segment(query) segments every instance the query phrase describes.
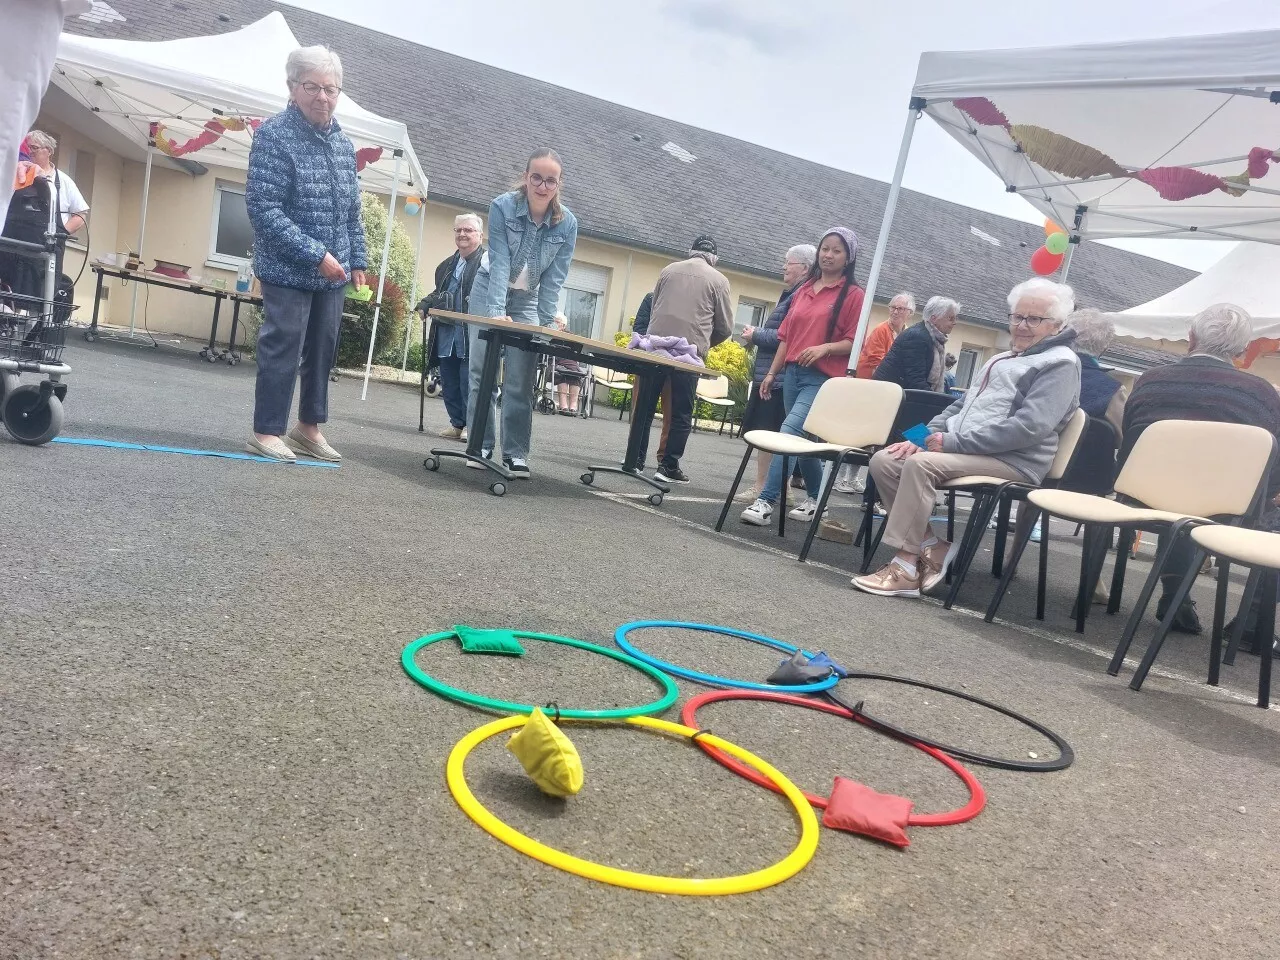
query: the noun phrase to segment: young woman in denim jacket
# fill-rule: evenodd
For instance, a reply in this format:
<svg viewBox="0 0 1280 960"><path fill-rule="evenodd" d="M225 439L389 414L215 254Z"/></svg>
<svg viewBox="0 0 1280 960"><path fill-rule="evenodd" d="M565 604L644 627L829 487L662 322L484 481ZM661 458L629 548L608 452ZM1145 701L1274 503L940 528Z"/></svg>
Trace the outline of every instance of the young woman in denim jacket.
<svg viewBox="0 0 1280 960"><path fill-rule="evenodd" d="M478 315L503 318L534 325L553 326L558 311L557 302L571 262L577 238L577 219L559 200L563 171L559 156L550 149L540 149L531 156L517 188L494 199L489 210L490 245L475 279L469 308ZM503 356L502 452L504 465L515 477L529 478L528 461L532 422L533 386L537 354L514 348ZM483 429L482 455L491 460L496 444L496 387L485 426L474 423L475 406L488 343L479 337L479 328L471 327L469 423L471 430Z"/></svg>

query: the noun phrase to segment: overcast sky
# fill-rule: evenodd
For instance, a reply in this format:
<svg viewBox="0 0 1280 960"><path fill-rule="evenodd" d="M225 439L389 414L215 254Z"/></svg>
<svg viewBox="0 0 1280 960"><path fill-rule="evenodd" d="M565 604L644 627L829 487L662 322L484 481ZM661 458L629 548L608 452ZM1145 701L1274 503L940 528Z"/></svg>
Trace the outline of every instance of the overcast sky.
<svg viewBox="0 0 1280 960"><path fill-rule="evenodd" d="M365 26L672 119L727 134L867 176L891 179L918 57L922 51L1058 45L1280 27L1280 0L809 0L792 4L766 0L489 0L480 5L441 0L359 0L359 22ZM1036 222L1041 216L1022 200L1004 193L999 180L928 120L918 126L904 182L908 187L964 204ZM1132 241L1124 245L1202 270L1228 249L1226 244L1186 241ZM352 21L352 0L292 0L297 5Z"/></svg>

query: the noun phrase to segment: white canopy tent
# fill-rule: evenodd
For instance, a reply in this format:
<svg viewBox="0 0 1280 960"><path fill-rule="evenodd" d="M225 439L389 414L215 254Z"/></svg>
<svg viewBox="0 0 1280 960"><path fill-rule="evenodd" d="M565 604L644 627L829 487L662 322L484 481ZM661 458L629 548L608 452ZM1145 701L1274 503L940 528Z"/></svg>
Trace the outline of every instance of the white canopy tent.
<svg viewBox="0 0 1280 960"><path fill-rule="evenodd" d="M1069 231L1072 241L1062 273L1069 271L1070 253L1082 239L1131 238L1186 238L1280 242L1280 173L1267 177L1280 158L1280 30L1039 49L925 53L920 58L904 136L868 284L869 290L850 363L853 368L861 346L916 120L925 112L1000 178L1007 192L1018 194Z"/></svg>
<svg viewBox="0 0 1280 960"><path fill-rule="evenodd" d="M1280 246L1251 243L1241 243L1216 264L1185 284L1154 300L1113 315L1118 335L1139 338L1170 340L1187 340L1189 321L1207 306L1227 301L1244 308L1253 317L1255 337L1261 339L1280 339Z"/></svg>
<svg viewBox="0 0 1280 960"><path fill-rule="evenodd" d="M284 68L289 53L300 46L282 14L277 11L240 29L223 34L157 42L104 39L62 33L52 83L134 142L147 146L138 252L142 257L152 159L156 150L171 156L196 155L218 165L246 170L255 123L284 109L289 97ZM417 194L425 198L428 184L403 123L366 111L344 93L339 100L335 116L356 148L363 188L390 195L389 213L394 214L398 196ZM380 262L386 263L391 236L388 229ZM372 336L364 383L367 388L373 348ZM373 334L375 338L380 308L375 309ZM418 254L422 251L420 219ZM382 302L381 284L376 299Z"/></svg>

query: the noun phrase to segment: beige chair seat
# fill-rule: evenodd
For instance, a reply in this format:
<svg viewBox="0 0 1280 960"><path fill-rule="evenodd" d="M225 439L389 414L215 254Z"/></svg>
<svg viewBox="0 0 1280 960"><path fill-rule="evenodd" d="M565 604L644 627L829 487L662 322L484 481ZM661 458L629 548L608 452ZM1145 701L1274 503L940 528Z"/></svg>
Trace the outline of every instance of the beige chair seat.
<svg viewBox="0 0 1280 960"><path fill-rule="evenodd" d="M1027 494L1030 502L1056 516L1080 522L1108 525L1124 525L1154 522L1176 522L1187 518L1206 523L1213 522L1206 519L1176 512L1129 506L1116 501L1092 495L1056 489L1040 489Z"/></svg>
<svg viewBox="0 0 1280 960"><path fill-rule="evenodd" d="M939 485L938 489L949 489L964 488L972 486L997 486L1014 481L1008 479L982 475L971 475L952 479Z"/></svg>
<svg viewBox="0 0 1280 960"><path fill-rule="evenodd" d="M1280 534L1272 533L1222 525L1213 525L1195 528L1191 532L1191 537L1202 548L1215 554L1245 565L1280 569Z"/></svg>
<svg viewBox="0 0 1280 960"><path fill-rule="evenodd" d="M729 399L712 397L706 397L698 396L697 400L721 407L731 407L735 405L735 401Z"/></svg>
<svg viewBox="0 0 1280 960"><path fill-rule="evenodd" d="M803 437L766 430L753 430L746 433L743 439L753 447L779 455L792 456L822 456L838 453L851 448L835 444L816 442Z"/></svg>

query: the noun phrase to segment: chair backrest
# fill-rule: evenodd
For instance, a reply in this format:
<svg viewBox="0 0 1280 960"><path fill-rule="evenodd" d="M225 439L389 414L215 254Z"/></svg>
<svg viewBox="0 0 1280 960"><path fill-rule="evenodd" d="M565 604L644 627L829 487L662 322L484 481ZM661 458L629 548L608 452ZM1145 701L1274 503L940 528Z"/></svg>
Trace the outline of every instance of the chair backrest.
<svg viewBox="0 0 1280 960"><path fill-rule="evenodd" d="M903 391L901 387L890 382L846 377L835 377L822 384L805 419L802 429L825 442L852 447L880 446L888 442L895 417L902 402Z"/></svg>
<svg viewBox="0 0 1280 960"><path fill-rule="evenodd" d="M696 388L696 396L706 399L723 399L728 397L730 384L726 375L720 375L713 380L699 379Z"/></svg>
<svg viewBox="0 0 1280 960"><path fill-rule="evenodd" d="M1059 434L1057 451L1045 480L1059 481L1066 472L1075 455L1089 418L1082 408L1077 408L1068 422Z"/></svg>
<svg viewBox="0 0 1280 960"><path fill-rule="evenodd" d="M903 432L921 423L927 424L936 416L958 399L945 394L922 390L909 389L904 391L904 396L890 433L890 442L897 442L904 439Z"/></svg>
<svg viewBox="0 0 1280 960"><path fill-rule="evenodd" d="M1112 492L1116 476L1116 450L1119 445L1115 429L1108 420L1090 416L1076 451L1058 485L1059 489L1102 496Z"/></svg>
<svg viewBox="0 0 1280 960"><path fill-rule="evenodd" d="M1162 420L1147 426L1133 447L1114 485L1117 493L1134 499L1151 508L1205 517L1247 515L1254 506L1275 458L1275 438L1269 431L1257 426L1208 421Z"/></svg>
<svg viewBox="0 0 1280 960"><path fill-rule="evenodd" d="M592 367L592 377L603 384L625 382L628 378L627 374L607 368L600 368Z"/></svg>

